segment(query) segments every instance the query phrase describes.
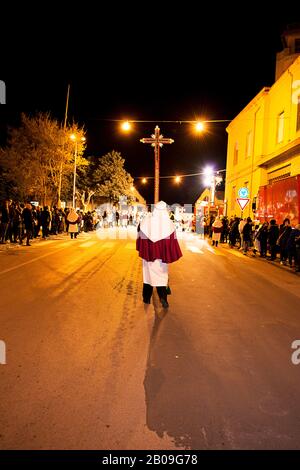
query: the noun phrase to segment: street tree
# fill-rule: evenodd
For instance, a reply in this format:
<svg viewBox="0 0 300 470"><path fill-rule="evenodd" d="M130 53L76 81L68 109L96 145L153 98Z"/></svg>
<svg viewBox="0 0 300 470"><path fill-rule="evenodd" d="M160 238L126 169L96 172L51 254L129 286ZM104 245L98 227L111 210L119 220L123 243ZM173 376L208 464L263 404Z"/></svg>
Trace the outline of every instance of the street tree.
<svg viewBox="0 0 300 470"><path fill-rule="evenodd" d="M133 199L131 188L133 184L133 179L129 173L124 168L125 159L121 157L121 153L113 150L102 157L99 162L93 173L93 179L94 187L97 188L97 194L107 197L110 201L115 202L119 201L120 197L125 196L130 199Z"/></svg>
<svg viewBox="0 0 300 470"><path fill-rule="evenodd" d="M60 187L66 192L70 183L68 176L73 171L74 159L74 144L70 138L71 133L76 133L79 137L84 135L84 131L75 124L67 128L63 128L59 123L48 114L40 113L33 117L21 114L21 126L9 129L7 146L0 150L0 166L2 170L3 177L12 188L11 195L23 200L29 197L36 198L44 202L50 198L54 204L59 198ZM87 163L82 157L85 145L81 142L78 146L77 159L77 166L79 167Z"/></svg>
<svg viewBox="0 0 300 470"><path fill-rule="evenodd" d="M120 197L125 196L130 200L134 198L131 189L133 183L133 179L129 173L125 170L124 166L125 160L119 152L113 151L99 158L94 156L91 156L86 159L88 161L88 165L79 168L77 174L77 200L80 200L84 210L86 211L92 197L102 196L108 199L112 202L118 202Z"/></svg>

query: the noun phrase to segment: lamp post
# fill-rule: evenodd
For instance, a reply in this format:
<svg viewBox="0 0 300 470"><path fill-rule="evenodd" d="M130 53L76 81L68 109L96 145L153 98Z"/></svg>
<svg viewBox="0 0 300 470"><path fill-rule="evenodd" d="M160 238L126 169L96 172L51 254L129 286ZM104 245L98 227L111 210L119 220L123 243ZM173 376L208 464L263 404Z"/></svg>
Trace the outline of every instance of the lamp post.
<svg viewBox="0 0 300 470"><path fill-rule="evenodd" d="M73 183L73 195L72 204L74 209L76 209L75 205L76 191L76 173L77 161L78 143L78 139L76 135L75 134L71 134L70 138L75 142L74 162L74 166ZM82 137L79 139L83 142L87 141L85 137Z"/></svg>
<svg viewBox="0 0 300 470"><path fill-rule="evenodd" d="M215 193L215 178L213 169L210 167L206 167L203 172L205 178L204 179L204 183L209 189L208 211L209 216L210 212L211 205L214 205Z"/></svg>

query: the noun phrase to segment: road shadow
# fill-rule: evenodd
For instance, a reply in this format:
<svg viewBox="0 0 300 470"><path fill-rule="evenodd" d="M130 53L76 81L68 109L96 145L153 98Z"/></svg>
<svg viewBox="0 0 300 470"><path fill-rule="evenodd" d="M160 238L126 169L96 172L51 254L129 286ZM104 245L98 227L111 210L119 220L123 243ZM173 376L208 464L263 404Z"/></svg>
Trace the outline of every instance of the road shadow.
<svg viewBox="0 0 300 470"><path fill-rule="evenodd" d="M147 365L144 383L146 400L147 414L146 418L148 428L156 433L162 439L166 433L173 440L177 448L192 449L205 449L210 448L205 426L209 426L214 411L209 409L207 397L215 395L218 388L218 381L214 373L209 371L199 359L199 355L194 349L192 342L180 325L177 310L175 318L171 305L167 311L161 308L158 300L154 299L155 319L150 341ZM201 334L198 339L201 341Z"/></svg>

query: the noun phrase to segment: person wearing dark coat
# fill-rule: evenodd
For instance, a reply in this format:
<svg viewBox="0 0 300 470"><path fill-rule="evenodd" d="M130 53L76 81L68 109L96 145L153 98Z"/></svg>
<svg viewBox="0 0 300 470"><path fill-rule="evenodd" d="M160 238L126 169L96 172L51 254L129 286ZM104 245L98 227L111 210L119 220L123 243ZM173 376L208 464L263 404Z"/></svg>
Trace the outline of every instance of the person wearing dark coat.
<svg viewBox="0 0 300 470"><path fill-rule="evenodd" d="M249 218L248 216L247 221L242 230L243 240L244 247L243 252L245 255L251 245L252 241L252 221L250 217Z"/></svg>
<svg viewBox="0 0 300 470"><path fill-rule="evenodd" d="M1 239L0 243L3 244L6 242L6 238L9 225L9 204L6 200L0 208L0 221L1 219L0 228L0 233Z"/></svg>
<svg viewBox="0 0 300 470"><path fill-rule="evenodd" d="M48 206L45 206L43 210L44 211L41 211L40 221L42 228L42 236L45 240L49 233L49 228L51 219L51 215L49 211Z"/></svg>
<svg viewBox="0 0 300 470"><path fill-rule="evenodd" d="M30 203L26 204L24 209L22 213L22 217L24 225L25 231L26 232L20 239L20 245L22 245L23 240L26 236L27 241L25 245L30 246L30 242L29 241L30 239L33 235L33 229L34 221L32 213L32 207Z"/></svg>
<svg viewBox="0 0 300 470"><path fill-rule="evenodd" d="M280 264L284 264L285 266L288 256L288 240L290 236L292 229L290 225L290 221L287 217L283 222L283 223L280 227L279 233L279 237L277 241L277 245L279 245L280 251Z"/></svg>
<svg viewBox="0 0 300 470"><path fill-rule="evenodd" d="M229 245L232 249L235 246L237 238L239 238L239 230L238 228L240 220L238 217L235 217L234 221L230 224L229 237Z"/></svg>
<svg viewBox="0 0 300 470"><path fill-rule="evenodd" d="M294 240L295 242L296 257L295 260L296 272L300 272L300 234L299 235L296 235ZM300 224L296 225L296 228L298 231L300 233Z"/></svg>
<svg viewBox="0 0 300 470"><path fill-rule="evenodd" d="M266 257L267 251L268 231L268 223L266 222L264 222L262 226L259 229L256 237L257 239L260 243L260 256L262 257Z"/></svg>
<svg viewBox="0 0 300 470"><path fill-rule="evenodd" d="M277 249L277 245L276 245L279 235L279 229L275 219L270 220L270 225L268 231L268 241L270 249L270 255L272 255L268 259L272 261L276 260Z"/></svg>
<svg viewBox="0 0 300 470"><path fill-rule="evenodd" d="M297 245L299 245L300 229L300 224L299 224L293 229L291 229L289 237L287 242L287 246L288 258L290 267L292 267L292 261L294 257L296 270L299 265L299 255L297 252Z"/></svg>

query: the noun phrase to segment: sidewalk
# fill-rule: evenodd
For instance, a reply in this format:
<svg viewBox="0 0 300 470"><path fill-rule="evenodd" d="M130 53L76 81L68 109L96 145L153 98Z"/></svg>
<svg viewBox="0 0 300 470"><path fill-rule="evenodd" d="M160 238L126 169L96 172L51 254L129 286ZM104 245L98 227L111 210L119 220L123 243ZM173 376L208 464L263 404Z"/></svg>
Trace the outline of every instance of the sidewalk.
<svg viewBox="0 0 300 470"><path fill-rule="evenodd" d="M33 246L40 243L47 243L47 241L60 240L64 240L68 234L66 233L60 233L62 234L54 235L50 235L47 239L43 239L42 237L35 238L30 240L30 245ZM0 252L3 252L15 249L15 250L22 249L22 248L27 246L26 243L26 239L24 239L23 243L21 246L18 242L16 243L10 243L10 240L3 244L0 244Z"/></svg>
<svg viewBox="0 0 300 470"><path fill-rule="evenodd" d="M269 261L269 256L265 258L259 256L261 255L257 254L254 254L252 248L247 252L248 253L244 256L259 260L261 262L266 262L273 265L278 268L288 272L299 276L300 272L295 272L295 268L293 265L292 269L289 265L282 265L280 264L280 260L279 256L275 261ZM234 250L240 252L238 253L243 253L243 251L236 247L232 248L229 247L228 243L219 243L218 248L223 248L226 250ZM211 246L211 242L208 238L208 242Z"/></svg>

